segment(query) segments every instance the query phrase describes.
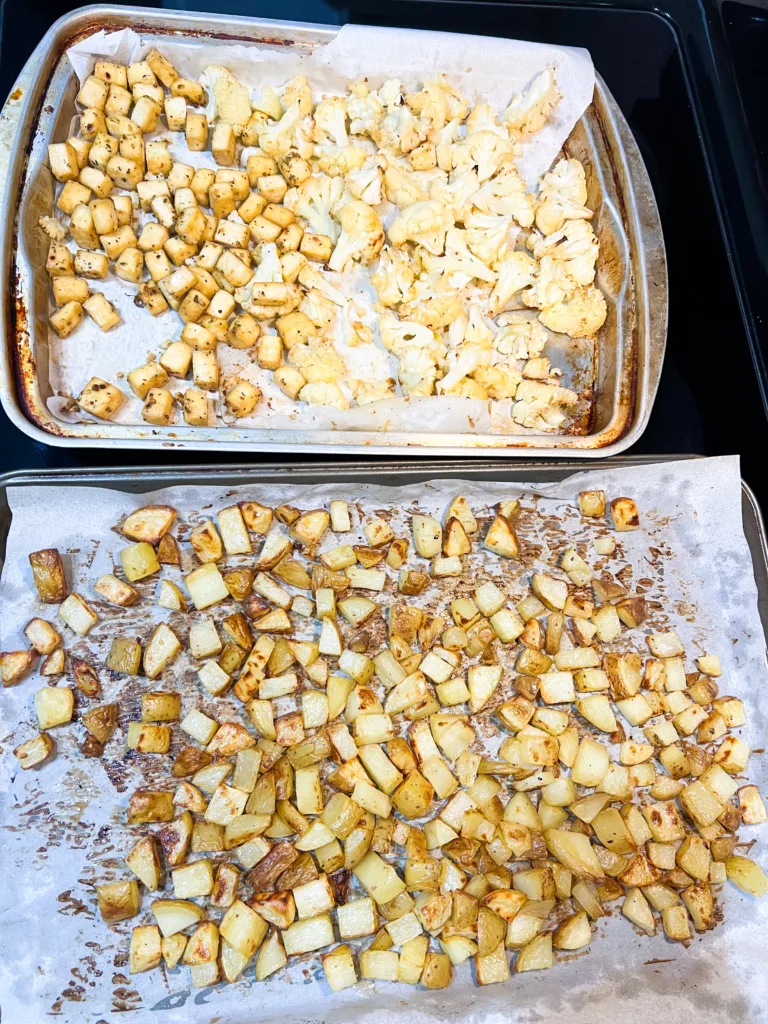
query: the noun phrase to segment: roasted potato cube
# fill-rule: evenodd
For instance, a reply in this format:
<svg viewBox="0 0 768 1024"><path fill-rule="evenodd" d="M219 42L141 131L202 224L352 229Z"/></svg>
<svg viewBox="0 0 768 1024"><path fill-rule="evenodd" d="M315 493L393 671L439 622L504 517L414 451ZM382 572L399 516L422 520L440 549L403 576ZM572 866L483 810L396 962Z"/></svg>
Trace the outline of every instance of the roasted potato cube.
<svg viewBox="0 0 768 1024"><path fill-rule="evenodd" d="M59 308L56 313L49 318L49 322L58 335L63 338L68 336L82 321L84 317L84 310L82 304L77 301L69 301Z"/></svg>
<svg viewBox="0 0 768 1024"><path fill-rule="evenodd" d="M236 146L236 140L233 125L223 121L217 121L214 126L211 138L211 152L216 163L220 165L229 166L234 163Z"/></svg>
<svg viewBox="0 0 768 1024"><path fill-rule="evenodd" d="M166 666L173 660L181 649L181 644L172 629L164 623L160 623L153 631L145 649L143 661L145 675L150 679L154 679L158 677Z"/></svg>
<svg viewBox="0 0 768 1024"><path fill-rule="evenodd" d="M261 390L258 386L244 379L237 378L225 392L225 403L229 411L238 418L245 417L251 415L263 397Z"/></svg>
<svg viewBox="0 0 768 1024"><path fill-rule="evenodd" d="M141 664L141 647L138 641L124 638L114 638L111 647L106 663L106 667L111 670L122 674L137 675Z"/></svg>
<svg viewBox="0 0 768 1024"><path fill-rule="evenodd" d="M208 125L207 120L204 114L198 114L191 111L187 111L184 131L186 144L189 150L199 152L205 150L207 146L208 136Z"/></svg>
<svg viewBox="0 0 768 1024"><path fill-rule="evenodd" d="M38 618L33 618L25 628L24 633L34 649L40 654L48 655L61 644L61 635L45 620Z"/></svg>
<svg viewBox="0 0 768 1024"><path fill-rule="evenodd" d="M174 398L171 392L166 389L152 388L148 393L143 406L141 415L145 422L160 426L168 425L171 421L174 405Z"/></svg>
<svg viewBox="0 0 768 1024"><path fill-rule="evenodd" d="M102 293L95 292L83 304L83 308L102 331L106 331L118 325L121 321L120 316L111 304Z"/></svg>
<svg viewBox="0 0 768 1024"><path fill-rule="evenodd" d="M622 532L631 531L639 528L639 515L637 507L635 503L631 498L621 497L612 500L610 504L611 515L614 527L617 532Z"/></svg>
<svg viewBox="0 0 768 1024"><path fill-rule="evenodd" d="M274 381L281 390L285 394L294 401L298 399L299 394L304 387L306 382L302 375L290 366L282 366L274 372Z"/></svg>
<svg viewBox="0 0 768 1024"><path fill-rule="evenodd" d="M67 597L67 587L63 567L59 553L57 549L53 548L32 552L28 557L33 573L33 577L40 599L45 603L60 603Z"/></svg>
<svg viewBox="0 0 768 1024"><path fill-rule="evenodd" d="M112 923L132 917L139 913L140 905L140 897L138 883L134 880L126 880L96 887L98 907L103 920Z"/></svg>
<svg viewBox="0 0 768 1024"><path fill-rule="evenodd" d="M14 749L13 754L18 759L21 769L26 770L40 766L53 756L55 756L56 748L55 741L44 731L34 738L23 743Z"/></svg>
<svg viewBox="0 0 768 1024"><path fill-rule="evenodd" d="M316 262L327 263L331 256L333 249L333 241L329 236L305 231L302 236L298 251L308 259Z"/></svg>
<svg viewBox="0 0 768 1024"><path fill-rule="evenodd" d="M79 174L79 165L75 148L68 142L51 144L48 147L48 157L51 170L55 178L62 183L71 180L76 180Z"/></svg>

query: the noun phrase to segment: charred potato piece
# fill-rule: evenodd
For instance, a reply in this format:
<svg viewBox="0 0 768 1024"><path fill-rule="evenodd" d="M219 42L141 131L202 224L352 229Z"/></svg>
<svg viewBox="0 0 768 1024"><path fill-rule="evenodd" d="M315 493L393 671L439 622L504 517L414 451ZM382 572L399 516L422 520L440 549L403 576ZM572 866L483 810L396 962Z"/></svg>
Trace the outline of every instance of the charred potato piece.
<svg viewBox="0 0 768 1024"><path fill-rule="evenodd" d="M29 554L29 561L32 568L34 581L40 598L44 603L61 603L67 596L67 586L62 563L58 550L54 548L34 552Z"/></svg>

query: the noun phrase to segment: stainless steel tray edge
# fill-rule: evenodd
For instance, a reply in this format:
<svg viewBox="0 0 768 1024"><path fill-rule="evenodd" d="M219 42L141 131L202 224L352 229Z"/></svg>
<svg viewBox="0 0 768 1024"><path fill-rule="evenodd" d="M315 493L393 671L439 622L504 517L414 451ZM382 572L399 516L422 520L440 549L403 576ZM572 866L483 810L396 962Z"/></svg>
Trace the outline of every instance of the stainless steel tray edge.
<svg viewBox="0 0 768 1024"><path fill-rule="evenodd" d="M81 8L59 19L46 34L23 70L0 115L0 178L6 213L0 221L0 250L7 279L13 282L5 297L3 352L0 362L0 400L16 426L36 440L59 446L84 445L92 447L164 447L214 450L223 446L233 450L332 454L428 454L461 456L542 458L563 452L574 458L602 458L624 451L639 438L647 424L662 368L667 328L667 273L660 219L645 165L626 121L602 79L597 75L596 97L604 130L609 131L623 158L611 161L613 172L621 177L624 216L616 215L630 237L636 317L633 365L625 366L616 383L616 418L623 403L634 408L626 431L609 422L599 434L575 436L410 435L381 433L329 432L321 443L313 432L286 432L219 430L216 437L201 437L201 428L174 427L172 433L135 426L84 424L61 425L49 415L39 393L33 410L25 410L19 395L19 381L36 372L31 335L32 270L25 259L17 259L17 199L30 160L42 162L54 108L40 108L65 41L105 21L111 27L136 24L143 30L190 32L277 42L288 40L310 47L334 38L337 27L267 20L101 5ZM35 136L25 157L21 154L34 128Z"/></svg>

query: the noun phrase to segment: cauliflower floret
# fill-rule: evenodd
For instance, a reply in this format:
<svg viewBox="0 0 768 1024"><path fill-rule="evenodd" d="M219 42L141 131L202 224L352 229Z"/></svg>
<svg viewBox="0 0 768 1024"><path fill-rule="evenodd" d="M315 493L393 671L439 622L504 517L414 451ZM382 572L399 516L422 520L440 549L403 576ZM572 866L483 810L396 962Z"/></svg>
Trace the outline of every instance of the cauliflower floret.
<svg viewBox="0 0 768 1024"><path fill-rule="evenodd" d="M519 229L515 228L511 238L512 222L511 216L507 216L472 212L465 221L467 245L474 254L485 263L490 265L496 262L513 239Z"/></svg>
<svg viewBox="0 0 768 1024"><path fill-rule="evenodd" d="M477 302L472 302L469 307L467 324L464 333L464 341L482 345L487 348L492 348L495 335L495 325L485 316L481 307Z"/></svg>
<svg viewBox="0 0 768 1024"><path fill-rule="evenodd" d="M526 90L514 97L503 114L503 119L511 133L532 134L543 128L552 110L561 97L556 82L553 68L546 68Z"/></svg>
<svg viewBox="0 0 768 1024"><path fill-rule="evenodd" d="M378 267L371 275L371 282L376 289L380 303L385 306L394 306L409 300L413 294L413 284L416 276L416 272L410 262L407 253L387 246L382 249Z"/></svg>
<svg viewBox="0 0 768 1024"><path fill-rule="evenodd" d="M539 186L540 201L536 210L536 225L546 235L552 234L562 228L567 219L590 219L594 213L586 206L587 194L585 173L580 161L573 159L563 159L540 179Z"/></svg>
<svg viewBox="0 0 768 1024"><path fill-rule="evenodd" d="M332 176L342 176L363 166L367 160L369 155L367 151L361 147L353 145L342 147L330 146L314 146L314 154L317 159L317 165L319 170Z"/></svg>
<svg viewBox="0 0 768 1024"><path fill-rule="evenodd" d="M433 257L425 253L421 259L427 270L445 273L458 273L466 276L468 280L476 279L493 284L498 276L467 248L466 232L457 228L452 228L447 231L445 243L445 256Z"/></svg>
<svg viewBox="0 0 768 1024"><path fill-rule="evenodd" d="M388 235L393 245L401 246L410 240L422 245L432 255L441 255L444 249L446 232L451 225L449 214L439 201L423 200L414 203L402 210L389 226Z"/></svg>
<svg viewBox="0 0 768 1024"><path fill-rule="evenodd" d="M406 101L411 109L427 121L431 132L440 131L449 120L464 121L469 110L468 103L450 84L444 75L440 74L435 79L425 80L421 91L407 96Z"/></svg>
<svg viewBox="0 0 768 1024"><path fill-rule="evenodd" d="M399 208L403 209L411 204L428 198L428 194L421 189L413 172L408 171L401 165L390 163L384 173L384 183L387 199Z"/></svg>
<svg viewBox="0 0 768 1024"><path fill-rule="evenodd" d="M419 324L399 319L392 314L385 314L380 317L380 333L383 345L400 359L406 351L413 348L428 350L437 358L444 358L446 350L445 346L437 337L433 331Z"/></svg>
<svg viewBox="0 0 768 1024"><path fill-rule="evenodd" d="M584 220L568 220L560 230L546 237L538 239L534 242L533 253L539 259L545 255L550 255L554 260L564 262L569 275L580 285L589 285L595 280L595 264L598 254L598 243L590 224Z"/></svg>
<svg viewBox="0 0 768 1024"><path fill-rule="evenodd" d="M527 193L525 183L515 168L506 165L502 171L482 186L472 197L472 204L485 214L510 215L525 229L533 224L535 202L534 197Z"/></svg>
<svg viewBox="0 0 768 1024"><path fill-rule="evenodd" d="M289 80L283 88L282 95L282 103L286 108L297 102L299 103L300 115L302 117L312 114L313 104L311 89L305 76L303 75L296 75Z"/></svg>
<svg viewBox="0 0 768 1024"><path fill-rule="evenodd" d="M263 243L261 246L261 258L252 280L258 282L283 282L282 270L279 258L277 247L275 243Z"/></svg>
<svg viewBox="0 0 768 1024"><path fill-rule="evenodd" d="M270 155L277 158L285 156L292 147L294 131L300 119L299 103L297 101L288 108L279 121L264 128L258 133L259 148Z"/></svg>
<svg viewBox="0 0 768 1024"><path fill-rule="evenodd" d="M454 147L454 158L456 166L471 165L477 168L478 179L481 184L489 179L500 170L502 166L509 166L515 154L514 146L508 139L503 138L491 131L482 130L468 136L465 140Z"/></svg>
<svg viewBox="0 0 768 1024"><path fill-rule="evenodd" d="M465 377L454 387L445 393L453 397L460 397L484 401L488 399L489 395L485 388L475 379L469 377Z"/></svg>
<svg viewBox="0 0 768 1024"><path fill-rule="evenodd" d="M331 406L341 410L346 410L350 407L348 401L338 385L331 383L323 383L319 382L305 384L299 393L299 399L306 402L311 406Z"/></svg>
<svg viewBox="0 0 768 1024"><path fill-rule="evenodd" d="M345 182L350 193L354 198L359 199L371 206L376 206L382 202L382 171L377 162L352 170L345 175Z"/></svg>
<svg viewBox="0 0 768 1024"><path fill-rule="evenodd" d="M489 365L492 357L492 350L480 344L464 342L454 349L450 350L447 355L448 370L437 386L438 392L442 393L453 392L457 385L467 377L475 373L478 369Z"/></svg>
<svg viewBox="0 0 768 1024"><path fill-rule="evenodd" d="M403 105L392 109L372 132L371 136L381 148L406 155L427 139L427 130L413 114L408 107Z"/></svg>
<svg viewBox="0 0 768 1024"><path fill-rule="evenodd" d="M514 398L522 379L522 375L514 362L506 361L497 364L479 367L475 374L475 378L486 391L489 397L498 400Z"/></svg>
<svg viewBox="0 0 768 1024"><path fill-rule="evenodd" d="M502 355L521 360L540 356L550 336L537 319L529 319L530 314L521 312L513 312L504 315L497 320L500 325L500 329L494 339L494 348Z"/></svg>
<svg viewBox="0 0 768 1024"><path fill-rule="evenodd" d="M398 371L398 378L406 393L415 396L428 396L434 394L435 386L440 371L438 361L433 353L425 349L409 348L401 356Z"/></svg>
<svg viewBox="0 0 768 1024"><path fill-rule="evenodd" d="M349 143L346 127L347 109L346 98L338 96L325 97L318 103L314 111L315 130L314 141L320 145L327 145L331 143L337 147L346 147Z"/></svg>
<svg viewBox="0 0 768 1024"><path fill-rule="evenodd" d="M266 85L262 87L259 97L252 102L253 109L265 113L270 120L279 121L282 116L284 108L277 93L270 87Z"/></svg>
<svg viewBox="0 0 768 1024"><path fill-rule="evenodd" d="M561 302L574 291L576 286L574 281L570 278L564 264L553 260L551 256L545 256L541 259L534 284L522 293L523 302L528 306L543 309Z"/></svg>
<svg viewBox="0 0 768 1024"><path fill-rule="evenodd" d="M367 264L371 263L382 249L385 238L382 222L375 210L360 200L353 200L343 206L338 216L341 226L341 233L333 252L328 262L329 269L341 272L349 260Z"/></svg>
<svg viewBox="0 0 768 1024"><path fill-rule="evenodd" d="M518 387L516 397L517 401L512 410L512 416L515 421L526 427L546 431L556 429L565 422L566 416L561 407L572 408L578 403L578 395L568 388L539 381L523 380Z"/></svg>
<svg viewBox="0 0 768 1024"><path fill-rule="evenodd" d="M39 226L53 241L61 241L67 236L67 228L53 217L47 216L41 216L38 221Z"/></svg>
<svg viewBox="0 0 768 1024"><path fill-rule="evenodd" d="M212 99L212 108L209 112L209 119L223 121L234 125L245 126L251 117L251 106L248 89L225 67L213 65L205 68L201 76L201 84L207 86Z"/></svg>
<svg viewBox="0 0 768 1024"><path fill-rule="evenodd" d="M528 359L523 368L523 377L527 379L546 380L553 376L561 375L562 371L552 369L550 360L547 356Z"/></svg>
<svg viewBox="0 0 768 1024"><path fill-rule="evenodd" d="M402 83L397 79L389 79L383 83L376 94L383 107L389 112L403 105L404 101L404 92Z"/></svg>
<svg viewBox="0 0 768 1024"><path fill-rule="evenodd" d="M302 117L299 121L294 130L294 144L297 151L302 158L308 161L315 154L315 145L313 141L314 131L314 120L313 115L309 114Z"/></svg>
<svg viewBox="0 0 768 1024"><path fill-rule="evenodd" d="M343 377L346 372L345 364L330 342L319 340L310 345L301 344L292 346L288 352L288 362L300 372L308 383L334 383Z"/></svg>
<svg viewBox="0 0 768 1024"><path fill-rule="evenodd" d="M343 200L345 187L343 178L321 175L314 175L298 187L288 191L284 199L284 204L297 216L304 220L312 232L328 236L335 242L338 237L340 228L330 215L338 209Z"/></svg>
<svg viewBox="0 0 768 1024"><path fill-rule="evenodd" d="M403 304L400 308L399 313L405 319L422 325L432 330L438 330L448 326L454 322L458 316L463 315L462 304L459 295L453 290L445 292L431 293L427 296Z"/></svg>
<svg viewBox="0 0 768 1024"><path fill-rule="evenodd" d="M571 296L543 308L538 317L544 326L557 333L564 333L573 338L593 337L604 323L607 315L607 308L604 296L596 287L592 285L576 289Z"/></svg>
<svg viewBox="0 0 768 1024"><path fill-rule="evenodd" d="M489 131L508 141L508 131L498 122L496 113L489 103L480 103L475 106L467 119L466 123L468 134L471 135L481 131Z"/></svg>
<svg viewBox="0 0 768 1024"><path fill-rule="evenodd" d="M384 380L376 381L350 380L349 384L358 406L364 406L374 402L388 400L396 397L395 388L395 382L393 378L388 378Z"/></svg>
<svg viewBox="0 0 768 1024"><path fill-rule="evenodd" d="M473 198L478 189L478 184L477 172L473 167L463 172L453 174L450 182L437 181L432 184L430 190L430 198L439 202L447 209L454 221L458 223L465 223L471 211L473 203Z"/></svg>
<svg viewBox="0 0 768 1024"><path fill-rule="evenodd" d="M350 133L354 135L367 135L379 125L384 115L384 107L382 101L376 94L369 91L363 83L359 83L350 87L350 95L347 100L347 113L350 120Z"/></svg>
<svg viewBox="0 0 768 1024"><path fill-rule="evenodd" d="M337 312L337 306L329 299L316 289L312 289L303 296L299 306L300 311L306 314L316 327L320 330L324 330L330 327L334 320Z"/></svg>
<svg viewBox="0 0 768 1024"><path fill-rule="evenodd" d="M454 118L445 124L442 129L430 133L429 138L435 147L438 167L445 171L451 171L454 167L454 144L461 136L463 129L459 118Z"/></svg>
<svg viewBox="0 0 768 1024"><path fill-rule="evenodd" d="M496 266L499 276L489 300L488 311L492 316L501 311L517 292L534 284L536 272L538 268L537 262L522 251L514 251L508 254Z"/></svg>
<svg viewBox="0 0 768 1024"><path fill-rule="evenodd" d="M287 297L281 305L268 305L250 301L251 288L253 280L243 289L237 289L235 293L235 301L239 303L245 311L251 314L255 319L264 321L273 320L294 311L300 304L303 296L301 288L294 284L288 283L286 287Z"/></svg>
<svg viewBox="0 0 768 1024"><path fill-rule="evenodd" d="M308 289L315 289L332 302L338 306L345 307L348 302L340 290L333 285L329 279L329 275L317 268L307 264L300 271L298 275L298 282Z"/></svg>

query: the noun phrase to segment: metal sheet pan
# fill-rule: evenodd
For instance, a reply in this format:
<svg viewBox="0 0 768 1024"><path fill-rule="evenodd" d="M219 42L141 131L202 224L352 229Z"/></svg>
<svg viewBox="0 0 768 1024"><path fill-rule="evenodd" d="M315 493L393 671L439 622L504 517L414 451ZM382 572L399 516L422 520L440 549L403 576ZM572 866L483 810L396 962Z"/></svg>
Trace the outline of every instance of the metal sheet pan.
<svg viewBox="0 0 768 1024"><path fill-rule="evenodd" d="M181 36L311 49L329 42L338 30L333 27L125 7L94 6L73 12L53 25L25 66L0 116L0 180L5 202L0 225L0 252L10 287L5 295L4 343L0 368L0 399L13 422L33 438L53 445L184 448L198 450L268 451L361 454L379 450L388 454L487 455L538 457L562 452L574 457L602 457L623 451L638 439L648 421L663 362L667 321L667 272L661 226L648 175L629 127L602 79L597 75L594 101L569 138L566 149L587 166L589 195L602 248L597 279L609 299L609 317L599 336L592 367L582 382L590 410L564 435L520 434L515 435L273 430L172 426L167 428L101 423L69 424L54 418L48 409L48 287L42 268L46 240L36 226L39 216L52 208L53 180L46 163L48 141L64 136L74 111L75 81L65 55L66 47L98 30L132 27L162 46L163 39Z"/></svg>

